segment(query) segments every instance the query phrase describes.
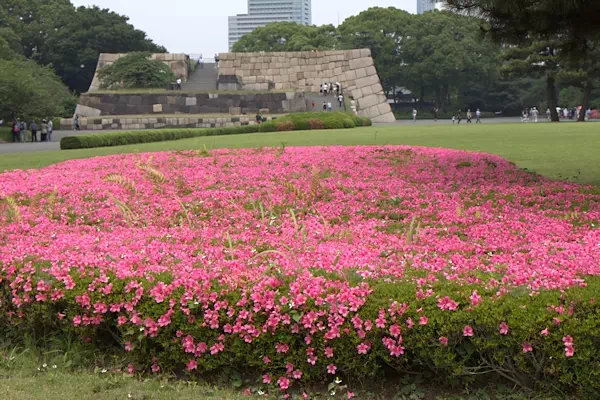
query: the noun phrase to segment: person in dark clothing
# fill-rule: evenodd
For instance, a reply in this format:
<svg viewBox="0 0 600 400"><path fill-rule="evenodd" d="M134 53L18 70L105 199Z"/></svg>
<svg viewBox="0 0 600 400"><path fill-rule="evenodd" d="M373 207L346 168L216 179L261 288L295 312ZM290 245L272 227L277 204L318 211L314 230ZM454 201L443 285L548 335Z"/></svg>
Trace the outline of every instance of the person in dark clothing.
<svg viewBox="0 0 600 400"><path fill-rule="evenodd" d="M457 124L460 124L461 120L462 120L461 111L459 110L457 114Z"/></svg>
<svg viewBox="0 0 600 400"><path fill-rule="evenodd" d="M35 142L37 142L37 125L34 120L30 125L30 127L32 135L32 143Z"/></svg>
<svg viewBox="0 0 600 400"><path fill-rule="evenodd" d="M13 142L17 143L20 139L20 124L18 121L14 120L13 119L11 131L12 132Z"/></svg>

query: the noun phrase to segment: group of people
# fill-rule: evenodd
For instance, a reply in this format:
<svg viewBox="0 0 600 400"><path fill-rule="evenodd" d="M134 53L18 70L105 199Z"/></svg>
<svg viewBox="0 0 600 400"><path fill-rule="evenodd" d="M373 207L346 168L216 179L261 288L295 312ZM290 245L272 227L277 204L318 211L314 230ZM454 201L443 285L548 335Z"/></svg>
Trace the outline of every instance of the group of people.
<svg viewBox="0 0 600 400"><path fill-rule="evenodd" d="M22 121L18 119L13 120L11 128L13 142L25 142L28 130L31 132L31 142L38 142L38 130L40 133L40 142L52 142L53 125L52 118L43 119L39 128L35 120L31 121L28 125L26 121Z"/></svg>
<svg viewBox="0 0 600 400"><path fill-rule="evenodd" d="M582 111L582 107L570 108L567 107L563 108L557 107L557 111L559 118L564 119L575 120L579 120ZM588 108L585 112L585 119L588 120L592 117L592 111ZM547 113L548 120L550 118L550 111L548 108Z"/></svg>
<svg viewBox="0 0 600 400"><path fill-rule="evenodd" d="M539 122L538 121L539 111L535 106L530 109L526 109L522 112L521 121L527 123L531 120L535 123ZM548 109L546 113L547 117L547 119L550 119L550 110Z"/></svg>
<svg viewBox="0 0 600 400"><path fill-rule="evenodd" d="M455 124L455 123L460 124L462 120L462 111L458 110L457 114L452 116L452 123ZM481 121L481 113L480 109L477 109L475 113L476 123L477 124L483 123ZM473 115L471 109L468 109L466 115L467 120L466 123L472 123Z"/></svg>
<svg viewBox="0 0 600 400"><path fill-rule="evenodd" d="M320 94L323 96L333 95L338 96L342 96L341 85L339 82L331 83L333 82L327 83L327 82L320 85Z"/></svg>

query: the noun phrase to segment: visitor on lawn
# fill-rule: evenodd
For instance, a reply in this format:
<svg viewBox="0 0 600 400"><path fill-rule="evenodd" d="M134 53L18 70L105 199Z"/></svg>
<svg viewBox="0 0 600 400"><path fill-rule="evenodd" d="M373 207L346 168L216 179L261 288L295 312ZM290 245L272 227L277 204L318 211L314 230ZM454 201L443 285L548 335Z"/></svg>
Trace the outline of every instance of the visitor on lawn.
<svg viewBox="0 0 600 400"><path fill-rule="evenodd" d="M468 109L467 114L467 123L472 123L472 113L470 109Z"/></svg>
<svg viewBox="0 0 600 400"><path fill-rule="evenodd" d="M327 111L331 112L332 110L332 104L333 103L329 102L327 104Z"/></svg>
<svg viewBox="0 0 600 400"><path fill-rule="evenodd" d="M476 124L481 123L481 113L480 109L477 109L476 112Z"/></svg>
<svg viewBox="0 0 600 400"><path fill-rule="evenodd" d="M412 116L413 122L416 123L417 115L418 113L416 109L414 108L413 107Z"/></svg>
<svg viewBox="0 0 600 400"><path fill-rule="evenodd" d="M257 124L261 124L263 122L263 118L261 114L259 112L256 116L256 122Z"/></svg>
<svg viewBox="0 0 600 400"><path fill-rule="evenodd" d="M48 127L47 122L44 118L42 121L41 128L41 135L40 140L41 142L45 142L47 141Z"/></svg>
<svg viewBox="0 0 600 400"><path fill-rule="evenodd" d="M457 122L457 124L461 124L460 123L462 119L461 111L459 109L456 116Z"/></svg>
<svg viewBox="0 0 600 400"><path fill-rule="evenodd" d="M340 93L338 97L339 107L342 108L343 104L343 102L344 96L341 94Z"/></svg>
<svg viewBox="0 0 600 400"><path fill-rule="evenodd" d="M37 125L35 121L32 121L30 127L32 135L32 143L35 142L37 142Z"/></svg>
<svg viewBox="0 0 600 400"><path fill-rule="evenodd" d="M18 120L13 120L11 131L13 136L13 142L17 143L16 142L20 141L20 122L19 124Z"/></svg>
<svg viewBox="0 0 600 400"><path fill-rule="evenodd" d="M79 115L77 114L76 113L73 123L73 130L75 131L79 131L80 129L79 119Z"/></svg>
<svg viewBox="0 0 600 400"><path fill-rule="evenodd" d="M48 140L46 141L50 142L52 141L53 125L52 119L50 117L48 120Z"/></svg>

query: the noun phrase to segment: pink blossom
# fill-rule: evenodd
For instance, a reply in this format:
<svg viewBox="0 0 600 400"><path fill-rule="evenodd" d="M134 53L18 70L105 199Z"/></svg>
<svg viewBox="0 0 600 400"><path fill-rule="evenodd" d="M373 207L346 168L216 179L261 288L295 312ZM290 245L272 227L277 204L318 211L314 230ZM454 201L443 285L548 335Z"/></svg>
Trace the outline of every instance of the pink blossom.
<svg viewBox="0 0 600 400"><path fill-rule="evenodd" d="M533 351L533 347L528 342L524 342L522 345L522 351L523 353L527 353Z"/></svg>
<svg viewBox="0 0 600 400"><path fill-rule="evenodd" d="M272 362L271 361L269 357L268 356L264 356L263 358L263 362L264 364L268 364Z"/></svg>
<svg viewBox="0 0 600 400"><path fill-rule="evenodd" d="M280 377L277 382L281 390L287 390L289 387L290 381L288 378L284 377Z"/></svg>
<svg viewBox="0 0 600 400"><path fill-rule="evenodd" d="M499 331L501 335L508 335L509 329L509 327L507 323L505 322L501 322L499 326Z"/></svg>
<svg viewBox="0 0 600 400"><path fill-rule="evenodd" d="M471 303L474 307L475 306L482 302L482 297L479 295L477 290L475 290L471 293L473 294L470 297Z"/></svg>
<svg viewBox="0 0 600 400"><path fill-rule="evenodd" d="M539 333L544 336L548 336L549 334L549 330L550 329L546 328Z"/></svg>
<svg viewBox="0 0 600 400"><path fill-rule="evenodd" d="M327 373L330 374L334 375L336 373L337 367L333 364L329 364L327 367Z"/></svg>
<svg viewBox="0 0 600 400"><path fill-rule="evenodd" d="M366 342L360 343L357 347L358 354L367 354L371 347L370 343Z"/></svg>
<svg viewBox="0 0 600 400"><path fill-rule="evenodd" d="M392 324L389 329L390 333L393 337L398 337L401 333L401 328L396 324Z"/></svg>
<svg viewBox="0 0 600 400"><path fill-rule="evenodd" d="M428 318L425 316L421 316L419 320L419 324L423 326L428 324Z"/></svg>
<svg viewBox="0 0 600 400"><path fill-rule="evenodd" d="M189 371L194 370L197 368L197 362L194 360L190 360L187 364L187 368Z"/></svg>
<svg viewBox="0 0 600 400"><path fill-rule="evenodd" d="M334 350L333 348L328 346L324 350L325 356L328 358L332 358L334 355Z"/></svg>
<svg viewBox="0 0 600 400"><path fill-rule="evenodd" d="M453 300L447 296L444 297L438 300L438 307L443 310L445 310L456 311L458 307L458 303L457 303Z"/></svg>
<svg viewBox="0 0 600 400"><path fill-rule="evenodd" d="M292 375L294 379L298 380L301 379L301 378L303 374L301 370L296 369L293 373Z"/></svg>
<svg viewBox="0 0 600 400"><path fill-rule="evenodd" d="M439 341L443 347L449 346L448 345L448 338L443 336L439 338Z"/></svg>
<svg viewBox="0 0 600 400"><path fill-rule="evenodd" d="M463 336L466 337L470 337L474 336L474 332L471 326L467 325L466 325L463 330Z"/></svg>
<svg viewBox="0 0 600 400"><path fill-rule="evenodd" d="M348 399L352 399L354 396L355 398L355 396L354 392L352 392L348 391L347 393L347 397Z"/></svg>

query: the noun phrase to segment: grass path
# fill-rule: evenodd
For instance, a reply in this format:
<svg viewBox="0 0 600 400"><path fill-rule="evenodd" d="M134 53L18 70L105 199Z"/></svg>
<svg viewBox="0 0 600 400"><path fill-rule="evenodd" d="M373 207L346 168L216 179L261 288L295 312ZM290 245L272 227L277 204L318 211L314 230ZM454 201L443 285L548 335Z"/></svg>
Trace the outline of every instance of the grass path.
<svg viewBox="0 0 600 400"><path fill-rule="evenodd" d="M573 124L524 124L412 126L384 126L346 130L281 132L197 138L174 141L105 148L20 154L4 154L0 156L0 170L38 168L69 159L76 159L113 154L137 152L152 152L172 150L198 149L205 145L209 148L243 148L267 146L280 146L283 142L287 146L337 145L408 145L462 149L494 153L513 161L522 168L526 168L555 179L572 179L581 183L600 185L600 123Z"/></svg>

